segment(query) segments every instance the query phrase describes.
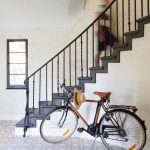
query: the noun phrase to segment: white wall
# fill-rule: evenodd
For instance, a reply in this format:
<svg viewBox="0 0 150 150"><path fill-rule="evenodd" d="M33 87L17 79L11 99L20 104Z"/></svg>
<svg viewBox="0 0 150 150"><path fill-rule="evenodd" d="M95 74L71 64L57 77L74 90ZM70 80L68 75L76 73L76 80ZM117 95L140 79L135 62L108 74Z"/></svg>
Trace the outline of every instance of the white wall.
<svg viewBox="0 0 150 150"><path fill-rule="evenodd" d="M6 81L6 67L7 49L6 45L7 39L28 39L29 67L29 74L30 74L42 65L64 47L68 44L68 33L69 29L65 28L58 28L54 29L48 28L0 28L0 36L1 34L0 43L0 119L3 120L17 120L21 119L24 115L25 106L26 98L25 94L25 90L7 90L6 87L7 82ZM63 41L62 39L63 36Z"/></svg>
<svg viewBox="0 0 150 150"><path fill-rule="evenodd" d="M61 27L65 26L70 27L75 18L76 20L78 15L80 15L83 9L83 1L79 0L73 1L75 0L58 0L60 1L52 0L20 0L4 0L6 1L0 0L1 5L0 6L0 17L1 21L0 23L0 27Z"/></svg>
<svg viewBox="0 0 150 150"><path fill-rule="evenodd" d="M150 26L149 24L145 26L145 34L143 38L135 39L133 40L133 44L132 51L123 51L121 52L120 63L110 63L108 69L108 74L97 74L97 80L96 84L86 84L85 89L86 97L89 99L94 99L96 98L93 94L94 91L111 91L112 93L110 99L112 104L133 105L137 106L138 110L137 114L145 121L147 128L147 136L148 136L146 148L143 150L149 150L150 142L150 122L149 118L150 110L150 78L149 80L150 74L150 42L149 44L150 38ZM94 112L94 106L89 105L87 104L83 104L81 110L87 110L84 113L87 119L88 117L90 122L93 119L90 117Z"/></svg>
<svg viewBox="0 0 150 150"><path fill-rule="evenodd" d="M29 75L38 68L44 63L52 57L69 43L80 32L88 25L90 20L92 21L94 16L94 6L97 7L97 0L92 1L90 0L87 4L83 14L83 1L77 0L63 0L59 1L59 3L53 0L49 1L44 1L39 0L35 2L34 0L28 1L21 1L16 0L12 1L8 0L2 2L1 2L0 9L0 20L1 18L0 27L0 120L20 120L24 116L26 99L25 94L25 90L7 90L6 87L6 56L7 51L6 42L7 39L28 39L29 59ZM91 16L89 21L88 13ZM62 24L67 23L64 25ZM70 24L70 26L67 25Z"/></svg>

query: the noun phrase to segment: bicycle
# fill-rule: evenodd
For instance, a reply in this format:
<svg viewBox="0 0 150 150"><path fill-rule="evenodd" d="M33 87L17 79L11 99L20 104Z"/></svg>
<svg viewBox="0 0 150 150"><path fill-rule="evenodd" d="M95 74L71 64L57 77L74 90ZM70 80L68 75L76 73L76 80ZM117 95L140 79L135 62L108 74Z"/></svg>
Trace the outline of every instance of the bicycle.
<svg viewBox="0 0 150 150"><path fill-rule="evenodd" d="M136 108L132 106L126 106L112 105L112 107L108 107L107 103L109 103L109 98L111 94L110 92L94 92L94 94L98 96L98 100L86 100L80 91L76 92L68 91L67 89L66 101L65 105L57 107L52 111L48 113L42 121L40 127L40 133L42 138L46 141L50 143L54 143L54 144L62 142L69 138L76 130L80 133L84 131L88 133L94 137L100 137L104 145L110 150L117 150L115 149L124 150L142 150L146 142L146 127L144 121L141 120L139 116L135 114ZM97 105L93 123L92 124L88 124L75 107L76 105L80 105L83 102L97 103ZM78 122L79 118L86 125L87 129L80 127L77 130ZM105 112L103 116L99 119L100 110L102 107ZM76 102L75 106L73 106L72 101L72 97ZM82 99L78 98L82 96ZM79 104L79 100L82 102Z"/></svg>

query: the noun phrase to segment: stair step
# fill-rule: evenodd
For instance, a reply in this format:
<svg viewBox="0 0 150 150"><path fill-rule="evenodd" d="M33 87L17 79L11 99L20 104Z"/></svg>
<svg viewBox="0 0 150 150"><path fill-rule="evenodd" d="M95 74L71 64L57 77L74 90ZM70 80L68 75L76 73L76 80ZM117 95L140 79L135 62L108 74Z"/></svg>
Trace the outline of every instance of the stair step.
<svg viewBox="0 0 150 150"><path fill-rule="evenodd" d="M66 99L66 96L62 93L53 93L53 97L54 101L57 99Z"/></svg>
<svg viewBox="0 0 150 150"><path fill-rule="evenodd" d="M39 120L43 119L43 116L44 118L46 114L56 108L58 106L47 106L43 107L39 107L41 108L37 110L39 111L34 111L34 113L30 114L29 117L32 118L37 118Z"/></svg>
<svg viewBox="0 0 150 150"><path fill-rule="evenodd" d="M88 69L93 70L104 70L104 69L103 65L102 67L91 67Z"/></svg>
<svg viewBox="0 0 150 150"><path fill-rule="evenodd" d="M16 123L16 127L23 127L24 125L24 118L21 119L21 120Z"/></svg>
<svg viewBox="0 0 150 150"><path fill-rule="evenodd" d="M40 101L39 103L39 107L43 108L48 107L55 108L57 104L58 105L60 102L59 101L61 100L56 99L58 100L54 100L54 102L53 106L51 101Z"/></svg>
<svg viewBox="0 0 150 150"><path fill-rule="evenodd" d="M45 115L54 109L56 109L54 107L50 106L48 107L50 108L46 107L48 108L44 108L43 112L41 112L42 111L42 107L40 111L39 112L39 109L38 108L34 108L33 110L33 108L29 108L29 113L30 111L29 116L29 126L32 127L36 127L36 121L38 120L42 120L45 116ZM24 118L20 120L20 121L16 123L16 127L24 127L25 116Z"/></svg>
<svg viewBox="0 0 150 150"><path fill-rule="evenodd" d="M30 118L35 118L39 120L43 119L45 116L45 114L41 112L41 109L40 111L36 113L36 112L32 114L30 114Z"/></svg>
<svg viewBox="0 0 150 150"><path fill-rule="evenodd" d="M121 44L123 45L117 45L113 46L113 49L120 49L120 50L125 48L129 45L125 44Z"/></svg>
<svg viewBox="0 0 150 150"><path fill-rule="evenodd" d="M138 23L148 19L150 19L150 15L146 15L148 16L145 16L136 20Z"/></svg>
<svg viewBox="0 0 150 150"><path fill-rule="evenodd" d="M103 60L112 60L116 59L116 56L105 56L100 58Z"/></svg>
<svg viewBox="0 0 150 150"><path fill-rule="evenodd" d="M28 109L29 113L30 114L34 114L32 113L38 114L39 110L39 108L30 108Z"/></svg>
<svg viewBox="0 0 150 150"><path fill-rule="evenodd" d="M132 31L124 33L125 36L129 36L136 35L141 32L139 31L141 30L134 30L136 31Z"/></svg>
<svg viewBox="0 0 150 150"><path fill-rule="evenodd" d="M39 106L41 107L48 106L46 105L51 106L52 106L52 101L39 101Z"/></svg>
<svg viewBox="0 0 150 150"><path fill-rule="evenodd" d="M27 126L32 127L36 127L36 119L34 118L29 118L29 125ZM24 124L25 118L22 119L18 122L16 123L16 127L24 127Z"/></svg>
<svg viewBox="0 0 150 150"><path fill-rule="evenodd" d="M75 87L76 88L79 90L82 88L79 86L74 86L76 85L72 86L65 86L66 90L69 91L73 91Z"/></svg>
<svg viewBox="0 0 150 150"><path fill-rule="evenodd" d="M32 118L42 119L45 115L42 110L42 107L38 108L30 108L28 109L29 113L29 117ZM49 108L53 109L55 108L51 106Z"/></svg>
<svg viewBox="0 0 150 150"><path fill-rule="evenodd" d="M92 77L78 77L78 80L92 80Z"/></svg>

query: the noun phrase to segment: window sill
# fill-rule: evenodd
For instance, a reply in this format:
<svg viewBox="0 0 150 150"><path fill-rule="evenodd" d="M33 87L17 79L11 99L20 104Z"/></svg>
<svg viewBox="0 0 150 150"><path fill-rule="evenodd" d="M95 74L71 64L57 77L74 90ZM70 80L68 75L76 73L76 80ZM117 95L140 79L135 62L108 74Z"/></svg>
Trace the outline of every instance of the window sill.
<svg viewBox="0 0 150 150"><path fill-rule="evenodd" d="M18 89L22 90L25 90L26 88L26 86L7 86L7 88L5 89L12 90L20 90Z"/></svg>

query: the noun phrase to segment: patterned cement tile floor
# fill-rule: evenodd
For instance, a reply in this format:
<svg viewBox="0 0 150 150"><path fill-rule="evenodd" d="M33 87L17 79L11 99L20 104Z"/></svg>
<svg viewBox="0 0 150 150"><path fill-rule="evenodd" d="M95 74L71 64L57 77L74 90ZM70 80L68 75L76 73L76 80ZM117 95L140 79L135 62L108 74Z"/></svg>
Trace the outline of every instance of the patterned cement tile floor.
<svg viewBox="0 0 150 150"><path fill-rule="evenodd" d="M53 145L53 144L46 143L40 136L28 136L25 138L24 138L21 136L16 136L14 135L15 129L15 121L0 121L0 150L91 150L93 142L93 140L82 139L78 138L71 138L68 140L62 143ZM107 150L104 145L99 142L96 142L92 150Z"/></svg>

